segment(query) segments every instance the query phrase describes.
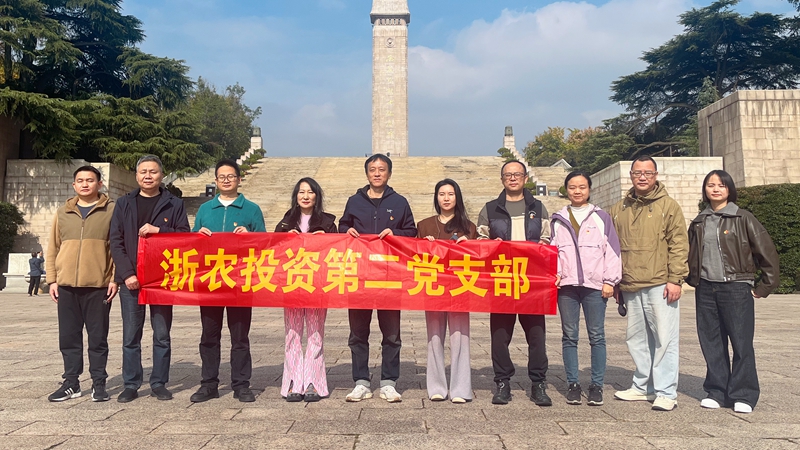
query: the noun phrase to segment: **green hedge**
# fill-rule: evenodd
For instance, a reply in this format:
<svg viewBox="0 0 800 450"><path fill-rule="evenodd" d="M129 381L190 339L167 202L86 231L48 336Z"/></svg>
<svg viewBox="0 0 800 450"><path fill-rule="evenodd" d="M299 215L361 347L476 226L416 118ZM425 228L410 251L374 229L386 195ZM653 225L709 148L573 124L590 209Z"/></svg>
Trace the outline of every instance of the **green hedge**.
<svg viewBox="0 0 800 450"><path fill-rule="evenodd" d="M800 184L777 184L739 188L737 205L753 213L756 218L764 225L776 246L780 259L780 285L775 293L790 293L800 289Z"/></svg>
<svg viewBox="0 0 800 450"><path fill-rule="evenodd" d="M0 264L5 260L6 256L10 253L17 235L19 226L24 224L24 218L22 214L16 206L12 204L4 202L0 202Z"/></svg>

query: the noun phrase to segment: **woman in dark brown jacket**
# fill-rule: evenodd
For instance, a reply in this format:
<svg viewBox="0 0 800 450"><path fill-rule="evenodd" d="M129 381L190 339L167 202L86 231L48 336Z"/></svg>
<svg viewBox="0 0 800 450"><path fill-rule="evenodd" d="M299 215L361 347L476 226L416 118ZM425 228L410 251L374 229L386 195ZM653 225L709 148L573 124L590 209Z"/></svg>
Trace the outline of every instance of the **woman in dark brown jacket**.
<svg viewBox="0 0 800 450"><path fill-rule="evenodd" d="M753 343L755 322L754 309L754 298L767 297L779 284L779 263L776 249L766 230L750 212L736 206L737 192L731 176L723 170L714 170L707 175L703 183L702 199L709 206L692 221L688 231L690 247L688 284L696 287L696 315L698 336L707 367L707 372L703 387L708 396L700 402L702 407L712 409L733 406L736 413L751 413L757 402L760 394ZM758 286L754 286L756 269L761 268L762 276ZM728 350L729 342L733 349L732 364Z"/></svg>
<svg viewBox="0 0 800 450"><path fill-rule="evenodd" d="M451 373L449 395L452 403L464 403L472 399L471 375L469 344L469 312L460 312L425 311L428 339L427 347L428 351L426 376L428 396L432 401L443 401L448 395L448 387L445 371L443 338L448 322L450 327ZM434 204L437 215L420 221L417 226L419 237L432 241L436 239L453 240L458 243L468 239L477 239L476 225L468 219L459 186L455 181L448 179L438 182L435 189Z"/></svg>

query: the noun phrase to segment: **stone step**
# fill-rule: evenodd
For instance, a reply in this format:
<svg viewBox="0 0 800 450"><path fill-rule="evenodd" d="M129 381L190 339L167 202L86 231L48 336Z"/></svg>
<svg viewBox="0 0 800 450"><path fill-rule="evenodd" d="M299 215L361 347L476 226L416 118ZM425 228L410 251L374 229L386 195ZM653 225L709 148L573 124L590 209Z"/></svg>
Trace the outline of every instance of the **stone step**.
<svg viewBox="0 0 800 450"><path fill-rule="evenodd" d="M291 205L291 193L296 182L302 177L310 177L316 180L324 190L325 210L340 218L348 198L367 183L363 158L332 157L325 158L298 157L294 158L263 158L243 181L240 191L261 207L264 214L267 230L272 231ZM502 190L499 168L503 165L500 157L478 157L419 157L399 158L393 159L393 173L389 184L408 200L417 222L434 214L433 197L435 184L445 178L451 178L461 185L465 205L470 219L476 222L479 212L485 203L496 198ZM192 186L203 186L194 197L184 190L191 224L200 204L208 200L204 197L197 197L204 192L206 182L213 183L213 173L207 174L205 182L194 180ZM560 174L550 168L532 168L533 179L540 173L548 182L548 188L561 185L566 172L560 169ZM536 197L542 200L549 211L553 212L566 205L566 200L558 197ZM182 184L176 183L183 190Z"/></svg>

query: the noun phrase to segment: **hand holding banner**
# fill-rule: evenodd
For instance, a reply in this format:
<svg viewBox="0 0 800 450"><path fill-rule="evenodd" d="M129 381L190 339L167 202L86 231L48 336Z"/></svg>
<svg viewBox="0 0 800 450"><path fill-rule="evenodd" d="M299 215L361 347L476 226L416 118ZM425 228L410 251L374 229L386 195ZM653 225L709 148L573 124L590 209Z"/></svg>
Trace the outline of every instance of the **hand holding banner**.
<svg viewBox="0 0 800 450"><path fill-rule="evenodd" d="M554 247L526 242L486 240L457 243L391 236L381 239L374 235L363 235L358 239L342 234L247 233L243 234L215 233L210 237L194 233L169 233L139 239L138 276L142 289L139 298L141 304L374 309L484 312L534 314L556 314L557 290L554 283L557 266L557 252Z"/></svg>

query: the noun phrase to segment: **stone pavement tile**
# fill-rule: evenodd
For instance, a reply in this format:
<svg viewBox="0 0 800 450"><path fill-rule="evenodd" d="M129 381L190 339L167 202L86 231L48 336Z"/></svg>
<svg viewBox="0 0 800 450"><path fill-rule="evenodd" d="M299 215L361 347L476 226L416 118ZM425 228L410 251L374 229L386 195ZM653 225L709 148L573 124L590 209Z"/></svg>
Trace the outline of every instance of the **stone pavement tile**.
<svg viewBox="0 0 800 450"><path fill-rule="evenodd" d="M596 422L561 422L560 425L568 435L578 437L603 436L638 436L642 437L649 436L707 437L708 435L699 430L702 425L696 426L679 421L671 421L665 412L664 422L619 422L612 424Z"/></svg>
<svg viewBox="0 0 800 450"><path fill-rule="evenodd" d="M359 420L360 409L355 409L346 412L339 408L331 409L324 406L317 407L305 406L303 402L293 403L289 403L283 402L292 407L280 408L273 408L269 406L258 408L242 408L240 413L236 414L233 418L234 421L273 420L278 417L284 420L295 420L300 421L309 419L325 421L330 420L339 420L345 422Z"/></svg>
<svg viewBox="0 0 800 450"><path fill-rule="evenodd" d="M359 417L360 420L364 420L385 421L389 422L399 419L413 419L429 421L434 420L478 421L482 422L486 421L486 417L478 406L473 404L465 404L461 405L457 405L453 408L446 407L440 408L430 406L423 408L400 410L394 410L379 408L363 408Z"/></svg>
<svg viewBox="0 0 800 450"><path fill-rule="evenodd" d="M580 449L593 450L615 450L624 449L629 450L648 449L652 450L652 446L642 438L636 437L621 437L608 435L597 438L579 438L572 436L555 436L549 435L543 436L538 433L533 423L529 433L519 434L499 433L505 450L545 449L564 450L576 450Z"/></svg>
<svg viewBox="0 0 800 450"><path fill-rule="evenodd" d="M27 408L6 409L0 410L0 423L4 423L7 421L28 421L32 422L39 421L59 421L67 419L77 421L85 421L92 422L105 420L117 415L117 410L93 411L82 411L78 412L74 409L66 410L58 408L50 409L46 407L33 409L29 407Z"/></svg>
<svg viewBox="0 0 800 450"><path fill-rule="evenodd" d="M401 449L413 449L450 450L454 449L465 450L481 450L504 449L503 444L497 436L491 435L460 435L452 436L430 435L359 435L353 449L385 449L390 450Z"/></svg>
<svg viewBox="0 0 800 450"><path fill-rule="evenodd" d="M139 419L144 414L150 414L166 421L170 421L174 420L181 421L226 421L231 420L240 413L241 409L229 408L195 408L186 406L186 408L162 408L149 410L147 409L123 409L112 416L108 420L121 421L134 421ZM120 406L116 406L118 411Z"/></svg>
<svg viewBox="0 0 800 450"><path fill-rule="evenodd" d="M3 449L26 450L47 450L55 448L60 444L68 440L69 436L0 436L0 448Z"/></svg>
<svg viewBox="0 0 800 450"><path fill-rule="evenodd" d="M759 438L782 439L795 439L800 438L800 424L796 423L781 423L777 424L759 423L743 423L736 427L726 427L714 425L702 424L695 425L697 428L710 436L724 438Z"/></svg>
<svg viewBox="0 0 800 450"><path fill-rule="evenodd" d="M669 415L669 420L684 423L703 423L734 426L739 426L743 420L728 409L711 410L699 407L699 402L694 401L690 403L679 398L679 407L669 412L651 410L651 403L645 402L634 402L612 401L608 407L604 406L606 412L615 420L626 422L665 422L665 415Z"/></svg>
<svg viewBox="0 0 800 450"><path fill-rule="evenodd" d="M483 412L487 419L492 422L524 419L537 422L541 420L547 420L559 422L566 421L589 422L613 422L614 418L605 412L604 407L594 407L569 405L563 404L562 408L560 404L555 404L551 407L547 408L537 408L531 409L532 404L530 401L531 405L526 405L522 408L509 408L504 406L494 405L487 405L483 407Z"/></svg>
<svg viewBox="0 0 800 450"><path fill-rule="evenodd" d="M790 449L797 450L798 446L794 443L788 440L744 438L661 438L649 437L645 439L653 446L658 449L671 450L671 449L698 450L743 450L764 449L777 450Z"/></svg>
<svg viewBox="0 0 800 450"><path fill-rule="evenodd" d="M425 420L430 434L446 434L450 435L469 434L475 434L490 435L503 433L512 434L523 434L532 432L533 422L526 417L521 416L515 420L506 420L501 422L495 421L470 421L450 419L437 419ZM561 426L551 419L545 420L536 420L535 425L536 433L543 435L561 435L565 434Z"/></svg>
<svg viewBox="0 0 800 450"><path fill-rule="evenodd" d="M355 421L347 421L335 420L331 421L315 420L306 420L301 423L297 421L288 432L291 434L302 434L304 433L317 435L338 434L358 435L369 434L405 434L426 433L425 421L419 420L394 420L390 422L361 420Z"/></svg>
<svg viewBox="0 0 800 450"><path fill-rule="evenodd" d="M141 418L135 422L135 426L131 426L131 423L115 421L85 422L68 419L53 422L49 421L34 422L9 434L14 435L27 435L50 436L71 435L75 436L92 435L123 435L127 434L142 435L149 434L164 421Z"/></svg>
<svg viewBox="0 0 800 450"><path fill-rule="evenodd" d="M25 427L35 422L27 420L19 419L18 420L0 421L0 435L8 434Z"/></svg>
<svg viewBox="0 0 800 450"><path fill-rule="evenodd" d="M215 436L202 450L251 450L292 449L305 450L309 449L322 450L353 450L357 437L353 435L319 435L315 434L299 435L271 434L265 433L251 436L229 435L223 435Z"/></svg>
<svg viewBox="0 0 800 450"><path fill-rule="evenodd" d="M290 420L284 420L281 416L272 420L256 421L209 420L193 421L179 421L171 420L165 422L155 429L151 434L179 434L183 435L204 434L211 434L215 435L226 434L246 434L250 435L254 434L267 432L272 433L286 433L290 428L294 422Z"/></svg>
<svg viewBox="0 0 800 450"><path fill-rule="evenodd" d="M782 423L789 424L800 424L800 412L790 411L785 410L781 411L776 410L773 408L767 408L760 403L753 412L749 414L737 414L732 412L736 417L744 421L754 424L778 424Z"/></svg>
<svg viewBox="0 0 800 450"><path fill-rule="evenodd" d="M59 446L58 449L81 450L95 450L99 449L110 450L151 449L194 450L203 449L214 436L210 435L191 435L171 436L161 435L157 436L151 435L137 435L130 433L123 433L112 436L74 436Z"/></svg>

